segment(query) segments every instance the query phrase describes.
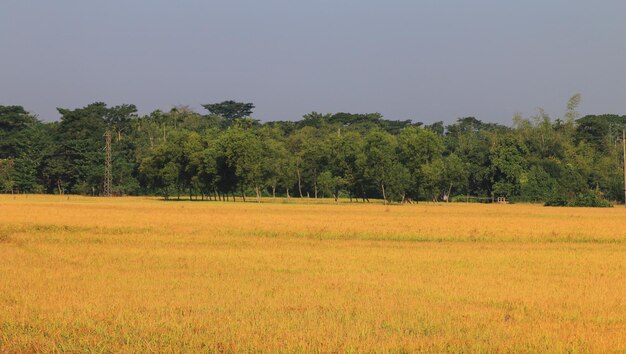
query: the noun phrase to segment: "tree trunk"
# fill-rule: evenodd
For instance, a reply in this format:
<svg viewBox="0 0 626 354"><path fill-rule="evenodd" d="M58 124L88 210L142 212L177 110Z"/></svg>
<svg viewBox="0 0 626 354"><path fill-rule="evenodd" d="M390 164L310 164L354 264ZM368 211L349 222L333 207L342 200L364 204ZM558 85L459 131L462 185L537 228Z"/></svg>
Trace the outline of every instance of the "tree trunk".
<svg viewBox="0 0 626 354"><path fill-rule="evenodd" d="M276 197L275 193L276 187L276 185L272 185L272 195L275 200Z"/></svg>
<svg viewBox="0 0 626 354"><path fill-rule="evenodd" d="M246 198L244 189L242 186L241 190L242 198L243 202L246 202Z"/></svg>
<svg viewBox="0 0 626 354"><path fill-rule="evenodd" d="M286 193L288 200L290 198L289 189L290 188L286 188Z"/></svg>
<svg viewBox="0 0 626 354"><path fill-rule="evenodd" d="M387 201L385 191L384 183L381 183L381 188L384 201L385 206L387 203Z"/></svg>
<svg viewBox="0 0 626 354"><path fill-rule="evenodd" d="M260 188L257 184L255 187L256 195L257 203L260 203Z"/></svg>
<svg viewBox="0 0 626 354"><path fill-rule="evenodd" d="M304 198L303 197L301 186L301 179L300 170L301 169L297 168L296 169L298 180L298 187L300 198Z"/></svg>
<svg viewBox="0 0 626 354"><path fill-rule="evenodd" d="M315 169L314 172L314 198L317 199L318 197L317 180L317 175Z"/></svg>

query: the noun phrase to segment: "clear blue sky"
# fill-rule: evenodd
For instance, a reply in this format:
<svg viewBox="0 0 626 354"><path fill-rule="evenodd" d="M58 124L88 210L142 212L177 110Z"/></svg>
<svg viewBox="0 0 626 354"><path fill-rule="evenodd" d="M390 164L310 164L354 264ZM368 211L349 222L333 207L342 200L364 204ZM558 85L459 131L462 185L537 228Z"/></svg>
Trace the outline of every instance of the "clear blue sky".
<svg viewBox="0 0 626 354"><path fill-rule="evenodd" d="M582 93L581 113L626 113L626 0L577 0L471 1L431 0L425 1L321 0L307 1L285 0L211 1L189 0L109 0L105 1L59 0L55 1L1 0L0 9L0 104L19 104L46 120L59 119L55 107L75 108L97 101L137 104L142 113L183 103L203 112L200 104L232 99L256 103L255 118L263 120L299 119L306 112L379 112L388 118L431 122L472 115L486 121L510 124L515 111L530 117L541 106L554 116L562 115L567 99L574 93Z"/></svg>

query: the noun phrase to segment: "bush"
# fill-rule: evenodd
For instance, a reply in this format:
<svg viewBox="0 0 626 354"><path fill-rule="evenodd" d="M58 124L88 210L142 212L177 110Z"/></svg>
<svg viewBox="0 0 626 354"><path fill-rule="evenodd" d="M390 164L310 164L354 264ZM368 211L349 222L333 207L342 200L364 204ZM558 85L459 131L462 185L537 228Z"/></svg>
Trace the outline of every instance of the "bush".
<svg viewBox="0 0 626 354"><path fill-rule="evenodd" d="M563 193L552 193L547 199L545 202L544 206L568 206L568 200Z"/></svg>
<svg viewBox="0 0 626 354"><path fill-rule="evenodd" d="M583 207L612 207L612 205L600 195L597 192L587 191L586 192L577 194L573 202L572 206Z"/></svg>
<svg viewBox="0 0 626 354"><path fill-rule="evenodd" d="M564 192L556 192L551 195L546 201L544 205L547 206L559 206L582 207L613 207L607 200L606 201L600 193L589 190L579 193L572 197L567 198Z"/></svg>

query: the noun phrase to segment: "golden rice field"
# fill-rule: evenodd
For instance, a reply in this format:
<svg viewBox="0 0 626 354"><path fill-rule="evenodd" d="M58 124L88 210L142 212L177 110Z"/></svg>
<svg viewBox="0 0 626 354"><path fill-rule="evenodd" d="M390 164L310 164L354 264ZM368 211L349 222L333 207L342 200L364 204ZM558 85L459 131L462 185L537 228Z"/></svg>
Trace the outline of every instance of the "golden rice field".
<svg viewBox="0 0 626 354"><path fill-rule="evenodd" d="M385 206L380 204L316 204L311 202L271 203L169 202L147 198L95 198L47 196L0 196L0 352L58 351L63 352L229 352L233 351L340 352L428 351L437 352L626 352L626 211L622 206L610 209L553 208L531 205L426 204Z"/></svg>

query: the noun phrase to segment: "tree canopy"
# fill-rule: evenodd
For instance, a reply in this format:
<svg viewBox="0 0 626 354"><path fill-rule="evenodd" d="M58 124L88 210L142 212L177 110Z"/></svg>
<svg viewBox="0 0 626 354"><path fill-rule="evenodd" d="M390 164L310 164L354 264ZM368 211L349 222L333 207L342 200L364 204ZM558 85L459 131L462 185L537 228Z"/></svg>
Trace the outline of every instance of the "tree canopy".
<svg viewBox="0 0 626 354"><path fill-rule="evenodd" d="M234 120L240 118L249 117L252 113L255 107L253 103L249 103L237 102L232 100L229 100L218 103L208 104L201 105L211 113L222 117L228 120Z"/></svg>
<svg viewBox="0 0 626 354"><path fill-rule="evenodd" d="M378 113L360 114L344 113L324 114L313 112L296 121L259 122L250 118L254 104L231 101L203 105L211 113L204 115L184 106L175 107L168 112L158 110L146 115L138 115L135 105L128 104L110 107L101 102L74 109L59 108L61 121L44 123L20 106L0 106L0 192L19 192L74 193L98 195L102 192L104 165L104 131L109 128L117 134L113 144L113 190L118 195L160 195L166 197L234 200L248 196L309 197L348 198L361 201L377 198L390 202L506 197L514 201L544 202L549 205L606 205L605 201L623 201L623 170L621 130L626 128L626 115L592 115L580 117L576 110L581 97L575 95L567 104L562 118L551 119L542 109L529 119L516 114L512 127L484 122L474 117L463 117L448 125L438 122L429 125L405 120L388 120Z"/></svg>

